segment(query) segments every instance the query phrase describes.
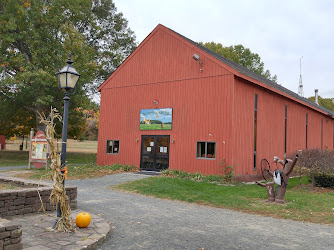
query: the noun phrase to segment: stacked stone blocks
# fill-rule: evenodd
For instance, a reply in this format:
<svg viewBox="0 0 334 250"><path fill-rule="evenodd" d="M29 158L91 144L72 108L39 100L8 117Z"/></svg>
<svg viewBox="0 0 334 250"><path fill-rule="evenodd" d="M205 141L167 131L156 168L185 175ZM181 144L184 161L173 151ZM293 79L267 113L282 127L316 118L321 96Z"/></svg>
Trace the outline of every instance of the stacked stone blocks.
<svg viewBox="0 0 334 250"><path fill-rule="evenodd" d="M0 217L7 217L32 213L36 213L41 211L41 201L46 211L56 211L56 206L50 204L49 197L53 188L51 184L43 182L39 183L37 182L24 180L16 178L8 177L0 177L0 183L11 184L15 186L24 187L24 188L9 190L0 190ZM75 209L77 206L77 187L66 187L66 194L69 198L71 209ZM38 194L38 190L40 194L40 198Z"/></svg>
<svg viewBox="0 0 334 250"><path fill-rule="evenodd" d="M22 231L20 230L21 226L17 224L13 223L6 219L1 219L0 217L0 249L9 250L20 250L23 248L22 239Z"/></svg>
<svg viewBox="0 0 334 250"><path fill-rule="evenodd" d="M0 217L8 217L28 214L37 213L41 211L42 202L46 211L52 211L57 210L55 206L50 204L49 198L53 188L51 184L45 182L41 182L1 176L0 179L0 183L9 184L20 188L19 189L7 190L0 190ZM19 250L23 249L21 225L12 222L4 218L0 218L0 250ZM66 187L66 193L69 199L71 208L74 209L77 207L77 187ZM40 198L38 192L39 190Z"/></svg>

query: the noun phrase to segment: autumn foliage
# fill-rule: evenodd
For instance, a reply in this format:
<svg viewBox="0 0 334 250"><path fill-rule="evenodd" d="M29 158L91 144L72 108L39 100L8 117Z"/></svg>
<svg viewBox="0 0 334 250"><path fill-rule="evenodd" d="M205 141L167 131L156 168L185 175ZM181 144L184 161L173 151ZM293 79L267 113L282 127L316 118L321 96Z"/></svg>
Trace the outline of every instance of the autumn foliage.
<svg viewBox="0 0 334 250"><path fill-rule="evenodd" d="M98 111L79 108L78 107L78 111L80 111L83 115L81 120L80 123L81 124L79 128L80 131L74 139L85 140L97 140L98 134L99 121L100 117L100 112Z"/></svg>

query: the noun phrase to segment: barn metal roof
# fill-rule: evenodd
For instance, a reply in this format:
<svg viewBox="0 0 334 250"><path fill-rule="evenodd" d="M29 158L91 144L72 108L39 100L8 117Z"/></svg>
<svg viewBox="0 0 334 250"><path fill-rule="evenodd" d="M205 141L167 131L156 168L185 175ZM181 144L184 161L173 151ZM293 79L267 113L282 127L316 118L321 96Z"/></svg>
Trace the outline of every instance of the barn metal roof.
<svg viewBox="0 0 334 250"><path fill-rule="evenodd" d="M325 112L330 116L334 116L334 112L331 111L319 105L318 105L304 97L300 96L296 93L260 75L237 63L231 60L226 58L219 54L201 45L182 35L170 29L172 31L181 37L205 52L212 56L236 70L240 73L254 79L267 85L286 94L299 100L305 103L306 104L321 110Z"/></svg>

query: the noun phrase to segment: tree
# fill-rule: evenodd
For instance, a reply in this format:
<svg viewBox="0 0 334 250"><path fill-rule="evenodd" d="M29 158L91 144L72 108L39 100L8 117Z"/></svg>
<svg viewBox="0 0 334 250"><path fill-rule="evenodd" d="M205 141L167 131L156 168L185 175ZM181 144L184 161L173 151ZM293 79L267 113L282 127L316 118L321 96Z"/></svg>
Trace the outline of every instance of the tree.
<svg viewBox="0 0 334 250"><path fill-rule="evenodd" d="M317 176L334 174L334 154L333 152L329 150L324 150L315 148L313 149L308 149L303 151L299 158L298 163L299 172L304 174L310 177L311 181L311 185L312 189L314 188L315 184L315 177Z"/></svg>
<svg viewBox="0 0 334 250"><path fill-rule="evenodd" d="M82 139L95 140L99 139L98 138L98 133L99 121L100 115L99 110L95 111L96 110L90 110L84 109L86 110L82 110L82 111L85 116L85 122L84 133L82 133Z"/></svg>
<svg viewBox="0 0 334 250"><path fill-rule="evenodd" d="M58 90L56 72L65 65L69 52L71 52L75 67L82 76L79 81L75 95L71 95L70 110L69 118L74 117L74 113L83 114L77 111L77 107L84 107L90 103L88 96L95 92L99 84L104 81L135 48L135 35L127 26L127 20L117 10L112 0L79 0L75 1L61 0L9 0L0 2L0 121L0 133L10 133L11 129L17 125L27 126L32 124L41 129L38 113L49 112L49 106L57 107L60 112L62 111L64 95ZM76 126L69 121L69 129Z"/></svg>
<svg viewBox="0 0 334 250"><path fill-rule="evenodd" d="M334 103L332 99L333 98L323 98L319 96L318 97L318 101L319 105L333 112L334 112ZM315 97L313 96L308 98L310 101L315 102Z"/></svg>
<svg viewBox="0 0 334 250"><path fill-rule="evenodd" d="M260 75L261 75L272 81L277 82L277 75L272 76L269 70L264 70L264 64L261 60L260 56L256 53L252 53L250 49L246 48L242 45L237 45L226 47L224 47L221 43L209 42L206 43L200 42L200 44L225 57L245 67Z"/></svg>

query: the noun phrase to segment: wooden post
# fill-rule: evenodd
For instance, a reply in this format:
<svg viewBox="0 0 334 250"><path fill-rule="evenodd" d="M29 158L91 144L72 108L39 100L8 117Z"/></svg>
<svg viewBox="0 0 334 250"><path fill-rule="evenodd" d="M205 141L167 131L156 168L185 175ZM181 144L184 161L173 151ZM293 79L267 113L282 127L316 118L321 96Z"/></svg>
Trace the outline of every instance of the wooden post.
<svg viewBox="0 0 334 250"><path fill-rule="evenodd" d="M49 158L50 154L50 150L49 143L47 143L47 151L46 166L46 170L50 169L49 168L49 160L50 156Z"/></svg>
<svg viewBox="0 0 334 250"><path fill-rule="evenodd" d="M28 169L31 169L31 159L32 145L32 139L34 135L34 130L35 129L31 128L30 135L30 143L29 158Z"/></svg>

